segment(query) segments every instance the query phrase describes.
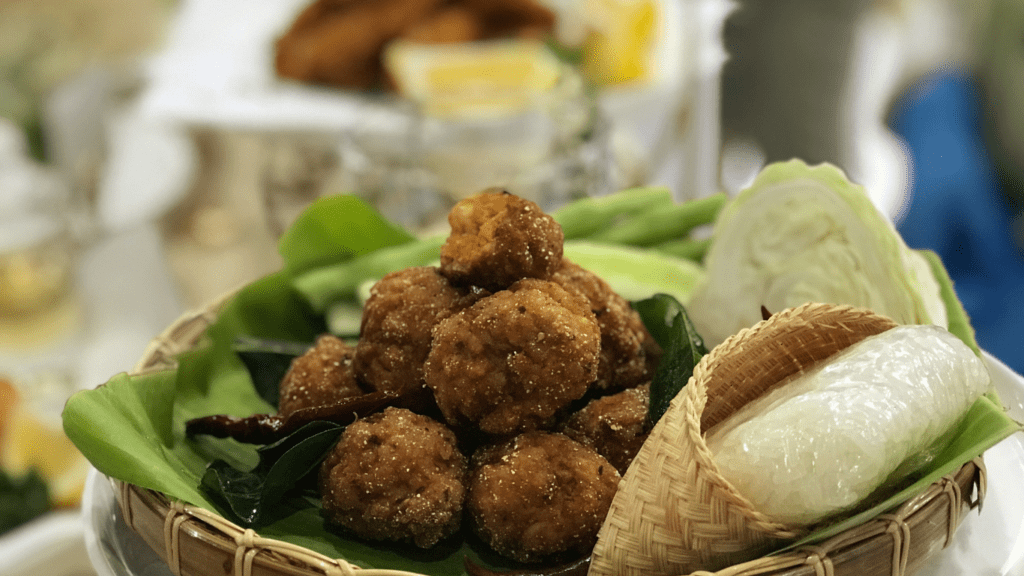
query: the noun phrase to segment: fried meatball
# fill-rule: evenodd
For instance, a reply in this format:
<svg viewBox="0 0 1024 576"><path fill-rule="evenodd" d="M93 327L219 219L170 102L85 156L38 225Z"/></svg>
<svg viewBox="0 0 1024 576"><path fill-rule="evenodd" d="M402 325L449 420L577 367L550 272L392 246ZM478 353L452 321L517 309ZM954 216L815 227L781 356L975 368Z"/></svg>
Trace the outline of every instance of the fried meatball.
<svg viewBox="0 0 1024 576"><path fill-rule="evenodd" d="M561 227L535 203L499 189L490 189L481 194L462 200L453 207L448 216L451 232L440 252L440 272L456 284L481 286L493 291L501 290L522 278L548 279L561 264L564 237Z"/></svg>
<svg viewBox="0 0 1024 576"><path fill-rule="evenodd" d="M573 439L594 449L611 463L623 475L649 435L647 417L650 393L650 383L635 388L631 388L618 393L592 400L583 408L569 417L560 428L561 432Z"/></svg>
<svg viewBox="0 0 1024 576"><path fill-rule="evenodd" d="M586 554L594 545L621 477L609 462L592 449L558 433L529 432L503 444L483 448L474 454L466 504L475 532L497 552L512 559L529 563L553 559L558 556Z"/></svg>
<svg viewBox="0 0 1024 576"><path fill-rule="evenodd" d="M353 366L354 348L335 336L328 334L324 334L317 338L315 345L304 354L294 359L279 386L279 414L286 417L298 409L333 404L345 398L359 395L363 393L357 382Z"/></svg>
<svg viewBox="0 0 1024 576"><path fill-rule="evenodd" d="M597 379L594 384L597 389L607 390L634 387L651 379L660 351L658 346L644 325L638 313L632 308L627 300L619 295L603 280L595 274L567 260L563 261L551 280L563 286L575 287L587 297L601 330L601 351Z"/></svg>
<svg viewBox="0 0 1024 576"><path fill-rule="evenodd" d="M364 308L354 364L357 377L373 390L399 393L407 397L430 396L423 384L423 366L431 347L432 329L441 320L473 303L483 295L482 291L453 287L434 267L412 267L390 273L374 285Z"/></svg>
<svg viewBox="0 0 1024 576"><path fill-rule="evenodd" d="M467 460L458 449L455 433L437 421L401 408L390 408L349 425L323 464L318 478L324 510L329 520L366 539L413 543L427 549L455 532L460 528L465 496Z"/></svg>
<svg viewBox="0 0 1024 576"><path fill-rule="evenodd" d="M584 395L597 373L600 333L594 316L582 295L569 292L553 282L525 278L504 290L482 299L472 306L439 322L433 332L433 343L425 364L424 377L447 421L457 428L472 424L490 435L508 435L548 425L558 411Z"/></svg>

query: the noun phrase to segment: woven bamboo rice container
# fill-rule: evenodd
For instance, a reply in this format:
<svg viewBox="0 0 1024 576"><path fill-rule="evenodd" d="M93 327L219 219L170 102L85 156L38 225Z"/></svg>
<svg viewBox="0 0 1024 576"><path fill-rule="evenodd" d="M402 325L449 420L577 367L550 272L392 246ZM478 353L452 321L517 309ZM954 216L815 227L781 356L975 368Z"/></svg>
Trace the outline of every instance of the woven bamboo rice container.
<svg viewBox="0 0 1024 576"><path fill-rule="evenodd" d="M771 556L761 554L802 534L763 517L717 473L700 433L761 393L771 384L866 337L892 327L889 320L863 310L846 307L809 305L782 312L724 342L698 364L686 392L677 397L624 477L595 549L590 575L619 574L718 576L775 575L779 576L910 575L934 552L948 545L966 511L981 505L985 489L985 467L978 457L890 512L814 545ZM207 576L231 574L238 576L410 576L408 572L359 567L283 541L263 537L208 510L167 498L164 494L115 480L115 493L126 524L154 550L177 576ZM226 297L197 312L186 314L151 342L135 369L137 373L174 368L176 355L195 347L225 301Z"/></svg>
<svg viewBox="0 0 1024 576"><path fill-rule="evenodd" d="M759 512L720 472L705 442L705 432L751 401L767 393L789 377L870 336L883 332L897 325L892 320L861 308L820 304L805 304L779 313L730 337L699 361L687 386L673 401L628 470L614 499L592 557L591 575L665 575L686 574L703 569L715 570L754 560L805 535L803 527L784 525ZM907 560L901 553L893 553L891 570L861 572L873 574L904 574Z"/></svg>

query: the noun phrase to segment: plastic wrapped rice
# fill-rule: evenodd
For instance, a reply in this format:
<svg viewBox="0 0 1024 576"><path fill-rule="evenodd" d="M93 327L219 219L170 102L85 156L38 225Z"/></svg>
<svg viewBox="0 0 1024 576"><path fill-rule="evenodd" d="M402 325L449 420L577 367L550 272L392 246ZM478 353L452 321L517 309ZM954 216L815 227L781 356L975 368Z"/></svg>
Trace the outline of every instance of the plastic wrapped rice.
<svg viewBox="0 0 1024 576"><path fill-rule="evenodd" d="M942 328L924 325L898 326L857 343L819 366L798 375L751 402L707 432L707 443L721 472L759 511L785 524L807 525L857 505L890 479L895 481L927 464L935 456L970 405L989 388L990 378L982 360L957 338Z"/></svg>

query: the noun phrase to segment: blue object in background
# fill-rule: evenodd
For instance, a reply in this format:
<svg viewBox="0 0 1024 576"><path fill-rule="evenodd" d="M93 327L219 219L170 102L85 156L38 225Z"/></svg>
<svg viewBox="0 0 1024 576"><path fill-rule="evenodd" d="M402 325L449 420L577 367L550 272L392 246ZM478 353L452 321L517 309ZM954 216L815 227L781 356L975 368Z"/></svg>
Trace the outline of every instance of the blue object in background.
<svg viewBox="0 0 1024 576"><path fill-rule="evenodd" d="M955 72L940 72L919 82L906 91L894 104L891 129L906 141L912 162L912 185L909 206L896 226L910 247L932 249L941 257L976 331L979 345L1019 373L1024 373L1024 256L1014 242L1011 227L1011 215L994 165L986 149L980 93L969 74Z"/></svg>

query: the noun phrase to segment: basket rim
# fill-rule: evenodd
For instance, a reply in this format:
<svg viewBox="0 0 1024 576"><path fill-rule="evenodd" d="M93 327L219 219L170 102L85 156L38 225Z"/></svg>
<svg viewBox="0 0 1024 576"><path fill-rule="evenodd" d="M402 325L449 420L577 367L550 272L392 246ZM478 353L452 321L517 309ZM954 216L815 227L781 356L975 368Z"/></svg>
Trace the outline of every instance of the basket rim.
<svg viewBox="0 0 1024 576"><path fill-rule="evenodd" d="M150 537L143 540L168 564L174 574L181 574L180 544L183 538L204 538L216 542L225 562L230 562L237 576L254 576L257 566L270 571L290 569L327 576L427 576L406 571L362 568L343 559L330 557L307 548L276 539L260 537L255 530L243 528L214 512L170 498L163 493L114 479L109 479L114 487L116 500L127 526L136 533ZM982 506L987 483L984 459L980 456L964 464L954 473L943 477L890 513L884 514L823 541L765 556L713 572L697 570L689 576L747 576L777 574L802 568L807 571L798 574L838 574L850 560L842 557L843 553L862 546L877 547L891 542L893 547L893 575L902 576L910 559L909 546L919 526L930 521L935 516L926 514L929 506L945 511L941 520L947 528L943 548L949 545L966 512ZM156 517L163 528L159 534L142 534L137 521L143 513Z"/></svg>

